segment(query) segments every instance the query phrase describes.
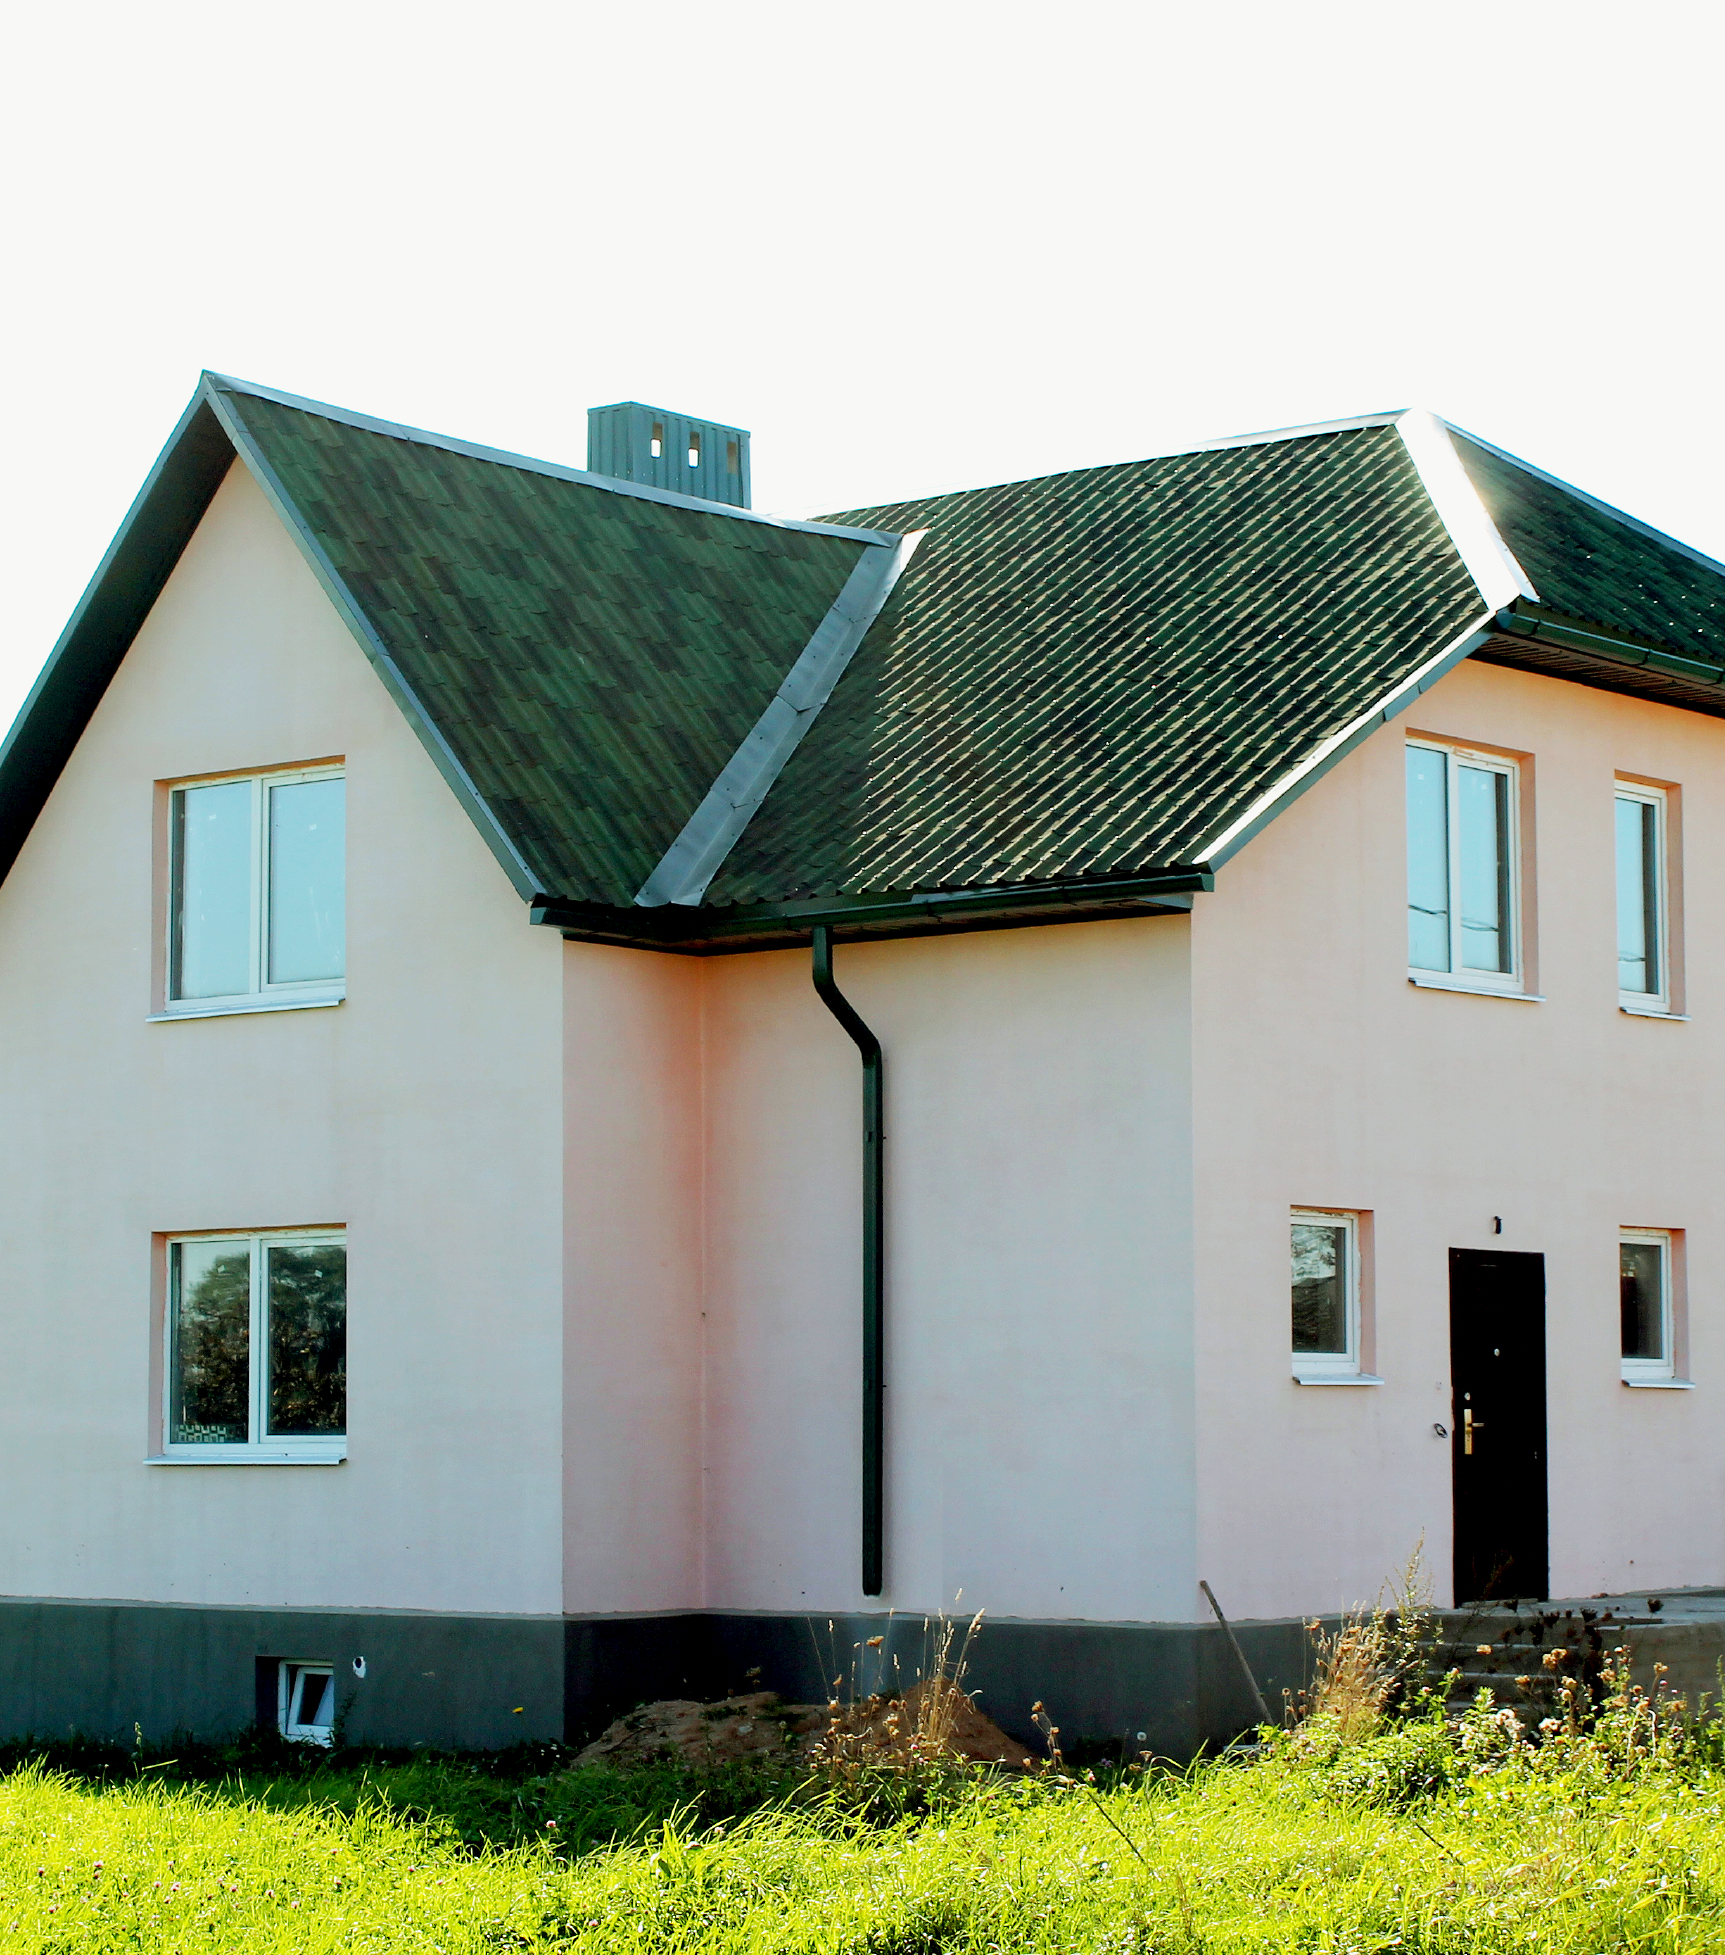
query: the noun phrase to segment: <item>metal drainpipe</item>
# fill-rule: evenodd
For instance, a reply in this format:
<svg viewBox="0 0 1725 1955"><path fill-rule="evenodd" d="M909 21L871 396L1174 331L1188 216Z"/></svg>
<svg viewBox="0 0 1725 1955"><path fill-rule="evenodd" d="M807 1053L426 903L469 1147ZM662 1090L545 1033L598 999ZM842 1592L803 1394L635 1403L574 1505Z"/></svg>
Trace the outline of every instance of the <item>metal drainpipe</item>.
<svg viewBox="0 0 1725 1955"><path fill-rule="evenodd" d="M881 1043L837 987L833 977L830 927L817 925L812 930L812 975L816 992L859 1049L863 1072L863 1226L862 1255L863 1307L862 1499L861 1533L862 1589L865 1595L878 1596L883 1588L884 1532L884 1444L883 1285L884 1281L883 1064Z"/></svg>

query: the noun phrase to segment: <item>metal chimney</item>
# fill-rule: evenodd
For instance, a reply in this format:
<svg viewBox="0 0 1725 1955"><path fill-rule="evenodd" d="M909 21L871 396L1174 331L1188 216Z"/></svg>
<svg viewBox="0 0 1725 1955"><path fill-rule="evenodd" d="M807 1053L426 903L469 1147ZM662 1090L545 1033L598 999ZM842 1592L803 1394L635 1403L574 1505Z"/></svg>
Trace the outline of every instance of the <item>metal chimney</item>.
<svg viewBox="0 0 1725 1955"><path fill-rule="evenodd" d="M589 409L587 469L591 472L746 508L750 506L749 432L632 401Z"/></svg>

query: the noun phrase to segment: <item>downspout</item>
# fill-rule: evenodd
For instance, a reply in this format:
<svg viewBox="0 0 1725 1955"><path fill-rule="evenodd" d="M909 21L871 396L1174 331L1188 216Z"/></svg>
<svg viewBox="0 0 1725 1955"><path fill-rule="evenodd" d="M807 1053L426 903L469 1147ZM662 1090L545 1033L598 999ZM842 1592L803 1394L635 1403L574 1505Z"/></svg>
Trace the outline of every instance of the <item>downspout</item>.
<svg viewBox="0 0 1725 1955"><path fill-rule="evenodd" d="M833 979L831 927L817 924L812 930L812 975L815 990L860 1051L863 1076L863 1221L862 1244L863 1331L862 1473L861 1552L863 1594L877 1597L883 1590L884 1425L883 1306L884 1251L883 1104L883 1065L881 1043L838 989Z"/></svg>

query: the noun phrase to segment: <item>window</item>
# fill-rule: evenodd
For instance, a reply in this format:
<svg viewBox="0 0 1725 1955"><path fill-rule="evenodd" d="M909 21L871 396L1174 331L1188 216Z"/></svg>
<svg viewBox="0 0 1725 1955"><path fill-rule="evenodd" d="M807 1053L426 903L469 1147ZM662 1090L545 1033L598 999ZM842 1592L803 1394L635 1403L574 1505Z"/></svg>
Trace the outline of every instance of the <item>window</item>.
<svg viewBox="0 0 1725 1955"><path fill-rule="evenodd" d="M283 1737L292 1742L305 1742L329 1746L334 1742L335 1696L333 1663L282 1661L278 1671L278 1726Z"/></svg>
<svg viewBox="0 0 1725 1955"><path fill-rule="evenodd" d="M346 1252L342 1233L200 1235L169 1241L164 1456L183 1459L339 1459L345 1456Z"/></svg>
<svg viewBox="0 0 1725 1955"><path fill-rule="evenodd" d="M1669 1001L1666 878L1666 798L1662 790L1617 783L1615 809L1618 988L1624 1003L1646 1010L1666 1007Z"/></svg>
<svg viewBox="0 0 1725 1955"><path fill-rule="evenodd" d="M1291 1217L1292 1358L1295 1377L1309 1382L1362 1376L1358 1217L1352 1214L1295 1210Z"/></svg>
<svg viewBox="0 0 1725 1955"><path fill-rule="evenodd" d="M323 769L189 785L173 789L170 798L169 938L166 1011L175 1014L335 1001L343 994L345 974L345 781L341 772Z"/></svg>
<svg viewBox="0 0 1725 1955"><path fill-rule="evenodd" d="M1407 748L1409 974L1444 974L1470 988L1513 990L1518 988L1517 905L1517 769L1513 762L1460 749L1410 742Z"/></svg>
<svg viewBox="0 0 1725 1955"><path fill-rule="evenodd" d="M1624 1230L1620 1236L1620 1272L1622 1375L1627 1382L1661 1382L1675 1377L1672 1242L1668 1231Z"/></svg>

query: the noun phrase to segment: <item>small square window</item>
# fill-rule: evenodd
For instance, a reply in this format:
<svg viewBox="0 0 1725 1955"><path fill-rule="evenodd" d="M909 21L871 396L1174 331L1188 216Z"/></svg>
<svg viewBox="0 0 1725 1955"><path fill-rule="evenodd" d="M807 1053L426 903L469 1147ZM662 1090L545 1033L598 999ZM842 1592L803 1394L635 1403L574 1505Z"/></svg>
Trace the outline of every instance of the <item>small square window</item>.
<svg viewBox="0 0 1725 1955"><path fill-rule="evenodd" d="M1615 817L1618 981L1621 1001L1644 1010L1665 1006L1669 1002L1666 849L1666 796L1660 789L1618 782L1615 797Z"/></svg>
<svg viewBox="0 0 1725 1955"><path fill-rule="evenodd" d="M335 1716L334 1663L324 1661L282 1661L278 1671L278 1729L287 1741L329 1746L333 1743Z"/></svg>
<svg viewBox="0 0 1725 1955"><path fill-rule="evenodd" d="M1296 1210L1291 1213L1291 1316L1293 1373L1298 1379L1314 1381L1361 1376L1361 1327L1358 1217L1352 1213Z"/></svg>
<svg viewBox="0 0 1725 1955"><path fill-rule="evenodd" d="M196 1236L170 1240L166 1340L165 1457L181 1459L340 1459L346 1453L346 1251L344 1234L309 1232L271 1235Z"/></svg>
<svg viewBox="0 0 1725 1955"><path fill-rule="evenodd" d="M1620 1290L1622 1375L1627 1382L1656 1382L1675 1378L1675 1327L1672 1240L1668 1231L1625 1230L1620 1233Z"/></svg>
<svg viewBox="0 0 1725 1955"><path fill-rule="evenodd" d="M169 809L169 893L166 1011L183 1014L269 1003L318 1002L341 997L345 987L345 778L339 770L319 769L179 786L171 791Z"/></svg>
<svg viewBox="0 0 1725 1955"><path fill-rule="evenodd" d="M1518 939L1518 770L1513 760L1411 740L1406 749L1409 974L1445 974L1467 987L1501 990L1520 989L1520 949Z"/></svg>

